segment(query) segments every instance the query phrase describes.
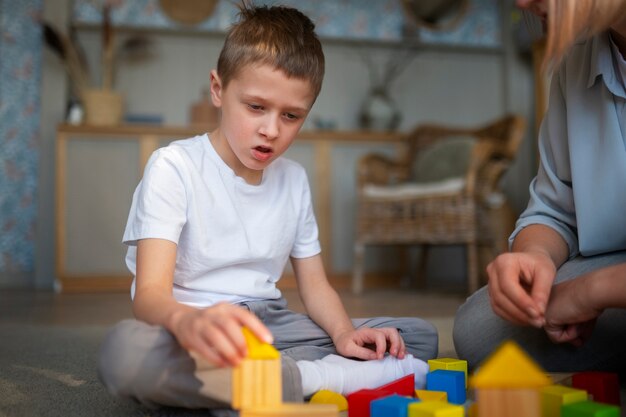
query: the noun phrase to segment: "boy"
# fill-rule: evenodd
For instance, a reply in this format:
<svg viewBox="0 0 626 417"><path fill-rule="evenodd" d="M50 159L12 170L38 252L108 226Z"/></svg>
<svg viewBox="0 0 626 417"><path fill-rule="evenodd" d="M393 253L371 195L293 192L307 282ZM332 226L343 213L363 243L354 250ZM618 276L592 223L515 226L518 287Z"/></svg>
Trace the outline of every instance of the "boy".
<svg viewBox="0 0 626 417"><path fill-rule="evenodd" d="M128 245L127 264L135 276L132 288L134 319L121 322L108 334L102 348L99 371L103 383L116 395L134 398L147 405L166 405L193 408L224 408L230 405L230 368L246 356L246 347L240 328L245 325L261 339L274 345L282 352L284 400L297 402L323 388L346 394L362 388L375 387L413 372L421 385L428 365L422 361L437 355L437 335L434 328L423 320L382 318L349 320L336 292L330 287L323 269L307 179L303 167L280 157L294 140L320 90L324 71L324 56L312 22L297 10L283 7L242 7L239 22L230 30L211 79L212 101L222 112L219 127L209 135L178 141L153 153L134 196L123 241ZM276 285L289 256L308 316L289 311Z"/></svg>

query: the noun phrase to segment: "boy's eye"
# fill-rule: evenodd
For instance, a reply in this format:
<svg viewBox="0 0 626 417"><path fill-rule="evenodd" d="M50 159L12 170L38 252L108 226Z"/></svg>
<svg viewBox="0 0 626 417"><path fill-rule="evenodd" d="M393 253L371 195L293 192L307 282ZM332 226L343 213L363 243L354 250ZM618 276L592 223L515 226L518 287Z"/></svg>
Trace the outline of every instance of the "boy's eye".
<svg viewBox="0 0 626 417"><path fill-rule="evenodd" d="M296 115L291 113L285 113L285 117L290 120L295 120L299 119L299 116Z"/></svg>
<svg viewBox="0 0 626 417"><path fill-rule="evenodd" d="M252 104L248 104L248 107L253 110L261 110L264 108L260 105Z"/></svg>

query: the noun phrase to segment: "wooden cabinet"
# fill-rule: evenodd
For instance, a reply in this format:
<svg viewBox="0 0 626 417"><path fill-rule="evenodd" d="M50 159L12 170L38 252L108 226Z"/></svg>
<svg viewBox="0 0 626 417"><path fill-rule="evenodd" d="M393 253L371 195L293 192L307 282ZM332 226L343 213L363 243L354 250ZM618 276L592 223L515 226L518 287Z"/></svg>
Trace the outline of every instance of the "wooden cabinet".
<svg viewBox="0 0 626 417"><path fill-rule="evenodd" d="M203 131L192 127L119 126L113 127L99 127L60 125L57 130L56 180L56 273L61 289L66 292L97 291L127 291L132 278L126 268L124 260L126 248L121 242L134 189L140 179L146 162L154 150L174 140L190 137ZM361 155L375 151L393 155L402 144L403 134L357 131L306 131L301 133L285 156L302 164L307 171L312 188L314 207L319 227L323 256L330 279L340 286L347 285L352 263L352 248L356 199L355 178L356 162Z"/></svg>

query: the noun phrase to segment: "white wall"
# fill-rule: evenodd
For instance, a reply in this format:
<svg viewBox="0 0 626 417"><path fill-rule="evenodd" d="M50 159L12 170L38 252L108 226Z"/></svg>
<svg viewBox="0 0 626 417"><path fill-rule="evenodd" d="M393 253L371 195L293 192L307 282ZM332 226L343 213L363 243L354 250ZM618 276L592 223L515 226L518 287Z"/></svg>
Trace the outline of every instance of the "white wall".
<svg viewBox="0 0 626 417"><path fill-rule="evenodd" d="M507 38L504 50L493 52L465 50L436 50L432 48L420 52L392 86L391 93L402 113L401 130L408 130L419 122L432 121L462 125L466 124L477 125L498 117L508 111L516 111L532 118L532 73L528 64L518 59L514 51L506 49L510 43ZM117 89L123 92L127 100L127 111L134 113L149 113L162 115L166 124L186 124L189 105L198 98L201 88L208 83L208 71L214 67L223 39L216 35L183 35L160 33L147 35L153 40L155 58L140 64L120 63L117 70ZM335 121L338 129L353 129L358 127L358 110L369 89L369 75L361 55L368 52L379 65L400 49L396 46L323 41L327 64L324 85L310 116ZM58 83L63 71L47 58L44 76L43 147L42 164L44 173L51 173L53 133L65 99L65 90ZM534 140L528 134L520 158L506 178L507 193L516 212L524 208L527 195L527 187L534 170ZM53 208L50 179L48 175L41 196L41 223L46 234L39 239L41 249L38 255L38 281L42 287L51 281L53 243L50 238ZM456 264L449 268L433 267L432 276L463 280L462 251L448 249L434 258L454 257L458 262L432 262L436 264ZM91 29L82 29L79 38L88 53L92 68L98 69L99 33ZM334 256L341 270L350 270L352 255L349 242L339 237ZM339 213L336 225L350 222L353 213ZM337 154L335 158L345 158L347 167L351 167L350 155ZM529 133L535 130L529 118ZM47 16L54 12L46 10Z"/></svg>

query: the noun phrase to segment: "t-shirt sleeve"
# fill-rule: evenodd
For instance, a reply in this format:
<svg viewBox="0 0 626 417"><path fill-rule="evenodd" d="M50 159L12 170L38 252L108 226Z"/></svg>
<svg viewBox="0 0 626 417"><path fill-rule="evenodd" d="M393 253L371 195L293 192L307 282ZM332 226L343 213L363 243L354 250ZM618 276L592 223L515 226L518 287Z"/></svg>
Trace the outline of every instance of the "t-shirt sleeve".
<svg viewBox="0 0 626 417"><path fill-rule="evenodd" d="M145 168L143 178L135 190L127 223L123 238L123 243L135 246L138 240L150 238L161 238L177 243L187 218L187 201L185 187L183 165L179 155L169 149L163 148L154 152Z"/></svg>
<svg viewBox="0 0 626 417"><path fill-rule="evenodd" d="M300 212L298 218L298 223L296 237L290 256L296 258L307 258L319 254L321 251L318 234L318 228L313 209L309 184L306 176L306 172L301 167L301 187L298 188L302 190L300 198Z"/></svg>
<svg viewBox="0 0 626 417"><path fill-rule="evenodd" d="M530 195L529 204L516 223L516 227L509 240L510 246L520 230L532 224L540 224L550 227L560 234L569 246L570 257L575 256L578 251L577 224L571 178L571 169L569 157L565 99L563 93L563 87L562 72L557 72L553 77L550 90L549 109L540 128L539 138L540 163L537 175L530 184Z"/></svg>

